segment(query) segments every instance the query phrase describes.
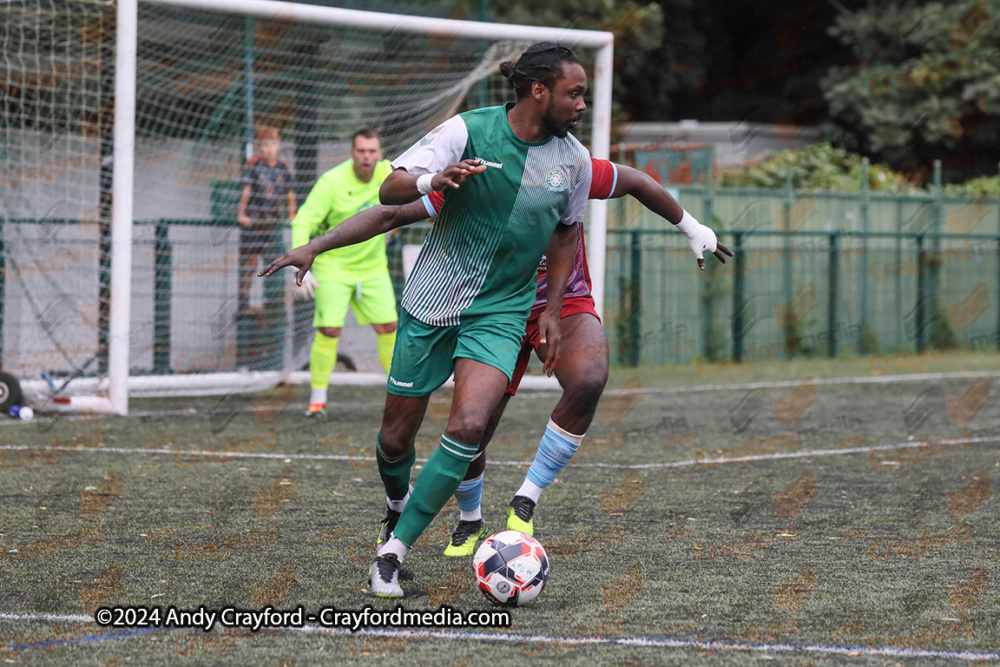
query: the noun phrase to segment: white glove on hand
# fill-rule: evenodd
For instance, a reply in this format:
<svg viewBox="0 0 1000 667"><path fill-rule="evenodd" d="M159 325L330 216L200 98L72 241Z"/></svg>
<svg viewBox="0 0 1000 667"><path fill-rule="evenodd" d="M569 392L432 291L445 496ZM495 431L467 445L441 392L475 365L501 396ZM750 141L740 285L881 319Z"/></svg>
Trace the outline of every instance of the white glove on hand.
<svg viewBox="0 0 1000 667"><path fill-rule="evenodd" d="M676 226L678 229L686 234L689 240L689 245L696 258L701 260L705 251L713 253L717 250L718 241L716 235L711 228L703 225L686 211L685 211L681 221Z"/></svg>
<svg viewBox="0 0 1000 667"><path fill-rule="evenodd" d="M314 290L319 284L317 280L312 276L310 269L303 277L301 286L296 286L295 294L297 300L314 300Z"/></svg>

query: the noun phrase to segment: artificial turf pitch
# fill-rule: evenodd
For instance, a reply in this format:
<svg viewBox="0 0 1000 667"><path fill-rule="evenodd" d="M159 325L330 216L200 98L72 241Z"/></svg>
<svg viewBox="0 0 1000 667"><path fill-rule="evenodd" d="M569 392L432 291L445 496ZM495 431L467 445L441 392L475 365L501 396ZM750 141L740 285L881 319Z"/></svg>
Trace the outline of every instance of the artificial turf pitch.
<svg viewBox="0 0 1000 667"><path fill-rule="evenodd" d="M132 400L130 418L40 420L30 424L6 423L0 432L3 561L0 565L0 661L17 665L305 665L341 662L374 664L385 659L443 666L527 661L566 664L858 664L994 664L1000 660L1000 514L995 496L1000 475L1000 413L996 396L1000 356L979 354L935 360L917 380L870 383L828 380L851 377L885 379L868 360L760 364L744 369L615 369L584 446L543 496L535 515L535 535L548 550L552 573L537 602L512 611L513 627L345 632L312 628L269 631L165 629L154 632L97 627L87 607L127 605L255 609L270 603L281 609L394 609L397 603L375 600L366 593L368 568L384 503L372 449L385 395L381 388L333 387L329 420L321 425L302 418L308 390L289 388L255 397ZM452 500L406 560L403 608L424 611L446 603L464 611L492 609L473 584L471 560L441 556L459 514ZM505 503L519 486L558 394L523 392L511 402L489 454L483 506L489 532L503 531ZM447 395L434 400L418 439L418 466L436 444L447 414ZM901 359L891 372L913 373ZM53 441L75 451L54 453Z"/></svg>

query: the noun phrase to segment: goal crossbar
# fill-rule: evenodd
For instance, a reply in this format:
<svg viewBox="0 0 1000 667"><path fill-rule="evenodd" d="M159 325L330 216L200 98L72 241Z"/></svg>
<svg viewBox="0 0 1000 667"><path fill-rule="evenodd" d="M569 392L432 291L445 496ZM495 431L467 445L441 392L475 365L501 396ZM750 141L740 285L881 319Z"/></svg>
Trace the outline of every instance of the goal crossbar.
<svg viewBox="0 0 1000 667"><path fill-rule="evenodd" d="M613 45L613 32L531 26L426 17L318 6L274 0L141 0L145 3L212 11L286 20L301 20L311 23L373 29L390 29L403 32L429 33L435 36L449 36L458 34L472 38L526 40L566 42L593 48Z"/></svg>

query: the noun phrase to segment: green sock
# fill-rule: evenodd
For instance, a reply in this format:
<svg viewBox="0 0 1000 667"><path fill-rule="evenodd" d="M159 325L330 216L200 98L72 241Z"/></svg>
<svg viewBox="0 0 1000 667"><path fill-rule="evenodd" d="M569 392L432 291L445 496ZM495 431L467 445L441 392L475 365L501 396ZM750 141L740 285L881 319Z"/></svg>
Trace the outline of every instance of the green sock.
<svg viewBox="0 0 1000 667"><path fill-rule="evenodd" d="M324 389L328 387L331 374L336 364L336 351L339 338L328 337L317 331L311 348L310 357L311 389Z"/></svg>
<svg viewBox="0 0 1000 667"><path fill-rule="evenodd" d="M396 331L386 334L377 334L377 346L379 358L387 376L390 370L396 336Z"/></svg>
<svg viewBox="0 0 1000 667"><path fill-rule="evenodd" d="M393 534L406 545L411 547L429 525L461 483L471 461L478 451L478 446L462 444L446 435L442 435L440 445L430 458L418 476L409 500L397 523Z"/></svg>
<svg viewBox="0 0 1000 667"><path fill-rule="evenodd" d="M415 459L415 448L411 447L408 452L395 459L387 458L382 450L379 433L377 440L376 457L380 474L387 496L391 500L403 500L409 491L409 482L411 469Z"/></svg>

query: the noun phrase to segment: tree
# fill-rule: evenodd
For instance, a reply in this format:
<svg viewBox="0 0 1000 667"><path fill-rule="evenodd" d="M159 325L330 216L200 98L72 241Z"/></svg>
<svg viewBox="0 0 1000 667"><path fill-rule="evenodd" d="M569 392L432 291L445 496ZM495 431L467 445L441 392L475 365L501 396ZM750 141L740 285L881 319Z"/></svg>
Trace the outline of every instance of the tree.
<svg viewBox="0 0 1000 667"><path fill-rule="evenodd" d="M832 122L825 127L835 142L884 162L918 180L932 172L932 159L941 159L950 179L984 173L995 174L1000 104L1000 0L967 0L951 4L906 2L874 6L841 13L829 32L842 43L854 43L864 55L863 65L853 70L830 72L821 82Z"/></svg>

